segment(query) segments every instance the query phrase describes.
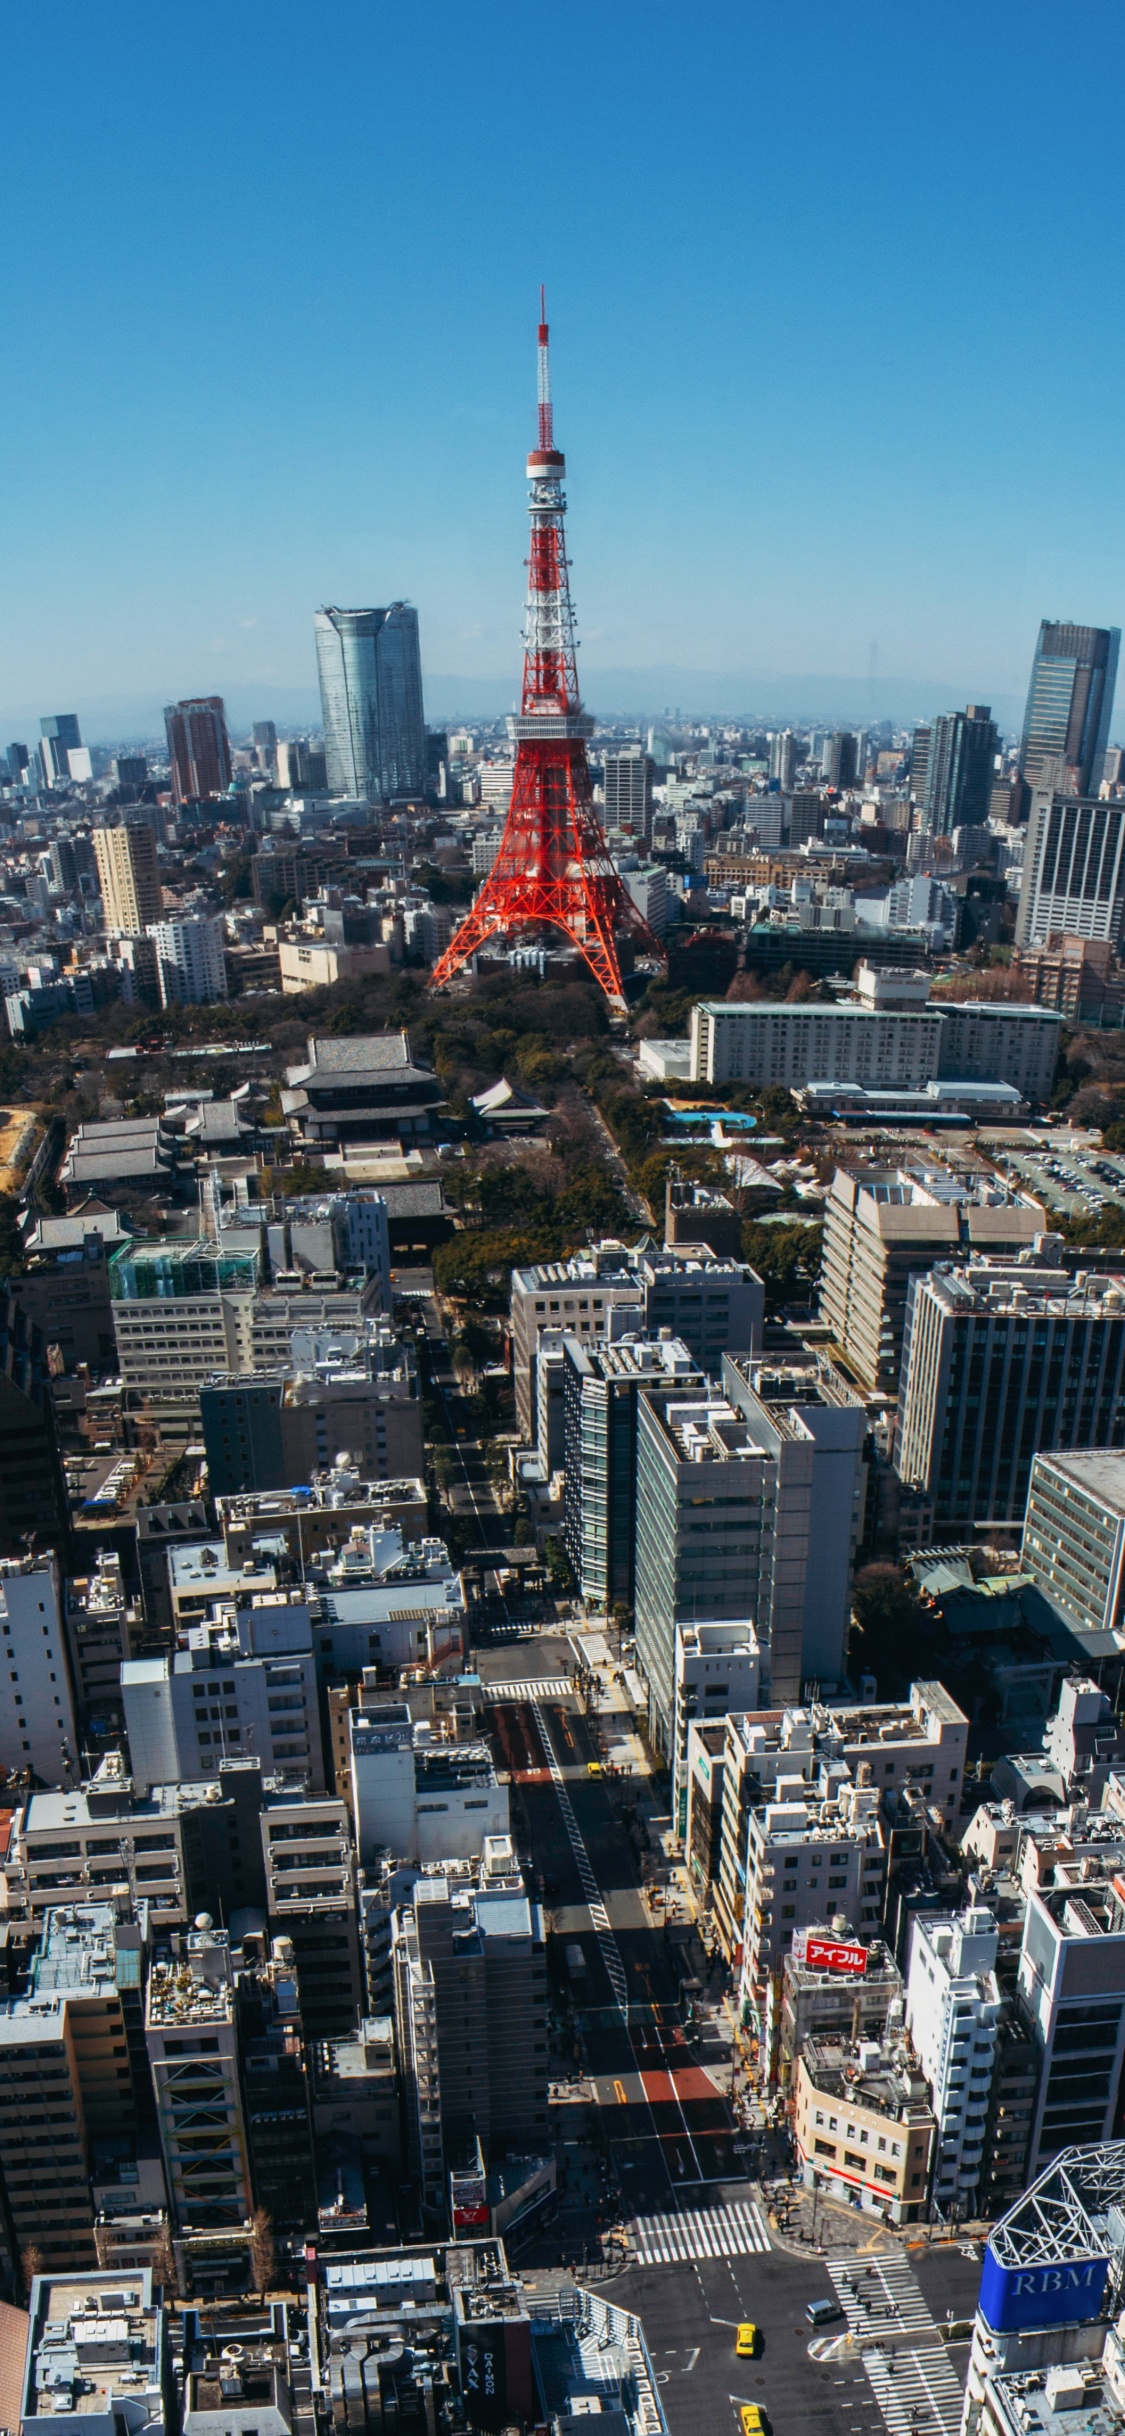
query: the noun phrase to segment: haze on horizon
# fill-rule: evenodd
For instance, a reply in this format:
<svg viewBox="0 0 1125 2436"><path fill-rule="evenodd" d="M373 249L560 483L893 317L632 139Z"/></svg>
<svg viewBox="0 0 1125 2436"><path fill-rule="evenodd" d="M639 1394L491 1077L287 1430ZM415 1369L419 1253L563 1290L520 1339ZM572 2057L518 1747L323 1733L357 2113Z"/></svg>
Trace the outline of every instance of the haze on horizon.
<svg viewBox="0 0 1125 2436"><path fill-rule="evenodd" d="M1074 162L1059 140L1058 99L1074 78L1073 28L1039 0L916 14L867 0L846 14L815 0L789 15L715 1L689 20L669 0L570 10L546 45L512 5L407 12L345 0L326 18L282 0L195 1L190 59L175 17L116 0L95 15L63 0L8 26L8 180L0 729L19 734L40 711L77 707L92 737L136 726L172 694L218 690L245 716L315 717L312 611L324 600L418 604L431 717L510 706L518 681L525 525L522 461L533 432L536 289L546 279L586 695L599 710L910 718L973 696L1016 719L1042 615L1125 624L1125 480L1118 435L1120 222L1107 129ZM1083 12L1083 59L1113 91L1125 54L1121 12L1095 0Z"/></svg>

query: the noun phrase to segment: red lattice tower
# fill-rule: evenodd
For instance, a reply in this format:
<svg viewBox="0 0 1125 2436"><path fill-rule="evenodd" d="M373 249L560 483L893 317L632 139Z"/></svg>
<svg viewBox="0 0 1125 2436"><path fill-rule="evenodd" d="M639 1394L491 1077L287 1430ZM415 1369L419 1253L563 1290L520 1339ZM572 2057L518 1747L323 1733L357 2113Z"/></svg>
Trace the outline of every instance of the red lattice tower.
<svg viewBox="0 0 1125 2436"><path fill-rule="evenodd" d="M609 853L594 809L586 746L595 722L582 711L577 680L575 618L570 596L565 538L564 455L554 448L547 323L542 317L538 328L539 444L527 459L531 532L521 713L507 723L517 749L510 811L492 871L433 973L434 986L442 986L489 937L548 926L563 931L579 949L608 999L622 1010L625 1003L614 933L628 930L647 951L662 958L663 949L635 907Z"/></svg>

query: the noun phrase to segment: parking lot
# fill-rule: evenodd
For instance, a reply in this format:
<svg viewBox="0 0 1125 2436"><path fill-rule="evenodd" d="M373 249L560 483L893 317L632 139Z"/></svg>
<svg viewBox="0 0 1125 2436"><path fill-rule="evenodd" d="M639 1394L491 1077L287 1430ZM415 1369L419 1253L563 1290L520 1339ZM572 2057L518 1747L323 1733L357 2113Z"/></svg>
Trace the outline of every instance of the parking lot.
<svg viewBox="0 0 1125 2436"><path fill-rule="evenodd" d="M1060 1150L1032 1154L1020 1152L1005 1153L1001 1165L1011 1173L1012 1181L1024 1185L1058 1215L1095 1217L1108 1203L1125 1208L1125 1160L1099 1150L1067 1152Z"/></svg>

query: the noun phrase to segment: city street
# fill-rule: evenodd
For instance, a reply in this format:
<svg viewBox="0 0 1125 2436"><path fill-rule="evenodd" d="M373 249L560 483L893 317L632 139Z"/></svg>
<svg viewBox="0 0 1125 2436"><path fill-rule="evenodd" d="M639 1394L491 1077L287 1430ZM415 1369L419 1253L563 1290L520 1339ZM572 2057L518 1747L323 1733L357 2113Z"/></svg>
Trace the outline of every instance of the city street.
<svg viewBox="0 0 1125 2436"><path fill-rule="evenodd" d="M841 2344L843 2319L815 2339L804 2314L807 2302L836 2292L836 2277L824 2260L795 2258L779 2252L697 2260L671 2267L632 2268L612 2283L613 2299L638 2313L645 2329L671 2436L738 2436L738 2404L749 2401L762 2407L774 2436L901 2436L957 2436L968 2346L962 2341L947 2347L940 2332L949 2316L963 2320L974 2309L980 2268L955 2245L905 2252L878 2227L872 2237L880 2243L875 2277L886 2277L895 2301L869 2345ZM734 2358L736 2326L748 2318L760 2328L760 2350L752 2361Z"/></svg>
<svg viewBox="0 0 1125 2436"><path fill-rule="evenodd" d="M581 2023L582 2059L627 2218L748 2198L736 2148L729 2102L702 2066L681 2025L680 1950L669 1939L663 1916L654 1918L644 1893L640 1858L620 1815L635 1784L588 1774L598 1746L589 1724L569 1698L502 1700L493 1711L498 1758L512 1773L514 1803L555 1934L555 1950L581 1948L584 1969L569 1987ZM553 1637L535 1653L543 1662L558 1646Z"/></svg>

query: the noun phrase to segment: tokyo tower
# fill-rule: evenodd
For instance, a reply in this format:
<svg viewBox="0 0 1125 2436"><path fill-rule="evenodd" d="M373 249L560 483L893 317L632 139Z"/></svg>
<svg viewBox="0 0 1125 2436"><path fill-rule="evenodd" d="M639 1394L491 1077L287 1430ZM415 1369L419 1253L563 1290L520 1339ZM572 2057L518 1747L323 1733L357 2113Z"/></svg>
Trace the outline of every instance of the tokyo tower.
<svg viewBox="0 0 1125 2436"><path fill-rule="evenodd" d="M628 931L648 952L662 958L663 949L635 907L610 855L594 809L586 743L595 722L582 711L577 680L575 619L569 589L565 536L564 455L554 447L545 298L542 289L538 335L538 447L527 457L531 533L521 713L507 723L517 748L510 810L492 872L433 972L434 986L445 984L484 942L495 936L551 925L574 942L613 1006L625 1009L615 933Z"/></svg>

